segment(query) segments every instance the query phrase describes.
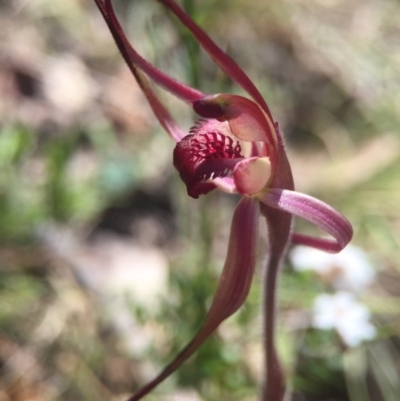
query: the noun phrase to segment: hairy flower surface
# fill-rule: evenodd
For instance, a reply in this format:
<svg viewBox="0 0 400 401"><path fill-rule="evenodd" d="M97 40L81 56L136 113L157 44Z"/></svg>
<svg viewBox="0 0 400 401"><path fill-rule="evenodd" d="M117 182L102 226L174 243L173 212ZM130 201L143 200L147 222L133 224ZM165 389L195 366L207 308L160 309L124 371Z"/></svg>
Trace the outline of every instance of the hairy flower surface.
<svg viewBox="0 0 400 401"><path fill-rule="evenodd" d="M269 257L266 269L265 294L265 340L267 377L262 399L270 401L280 401L284 393L283 377L274 343L275 288L278 270L290 242L306 245L330 252L337 252L344 248L352 237L352 226L338 211L317 199L295 191L290 167L279 128L261 94L241 68L213 42L207 34L172 0L160 0L193 35L200 45L223 71L248 93L249 98L231 94L205 94L168 76L145 60L134 50L125 36L114 13L110 0L94 0L105 20L121 53L144 93L156 117L176 144L173 154L173 162L187 188L189 196L196 198L218 188L227 193L234 193L243 195L233 214L229 243L225 262L214 298L204 323L195 337L159 375L130 398L130 401L139 400L178 368L214 332L221 322L234 313L243 303L248 295L256 263L260 215L267 221L269 238ZM160 101L149 84L148 78L187 103L200 117L191 130L186 132L178 126L166 108ZM320 227L333 237L332 239L318 238L292 233L292 216L298 216Z"/></svg>

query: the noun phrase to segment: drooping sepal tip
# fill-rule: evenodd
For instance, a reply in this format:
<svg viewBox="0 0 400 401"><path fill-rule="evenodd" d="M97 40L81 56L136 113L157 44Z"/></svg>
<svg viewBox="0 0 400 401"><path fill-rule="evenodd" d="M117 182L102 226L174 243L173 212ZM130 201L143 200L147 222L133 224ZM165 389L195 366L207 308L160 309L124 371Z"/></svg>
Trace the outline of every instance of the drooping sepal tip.
<svg viewBox="0 0 400 401"><path fill-rule="evenodd" d="M353 229L351 224L342 214L332 207L318 199L312 197L308 195L293 191L272 188L259 196L259 200L266 205L304 219L314 224L331 235L334 239L316 238L299 234L292 234L292 240L297 243L306 245L334 253L340 252L350 241L353 235Z"/></svg>

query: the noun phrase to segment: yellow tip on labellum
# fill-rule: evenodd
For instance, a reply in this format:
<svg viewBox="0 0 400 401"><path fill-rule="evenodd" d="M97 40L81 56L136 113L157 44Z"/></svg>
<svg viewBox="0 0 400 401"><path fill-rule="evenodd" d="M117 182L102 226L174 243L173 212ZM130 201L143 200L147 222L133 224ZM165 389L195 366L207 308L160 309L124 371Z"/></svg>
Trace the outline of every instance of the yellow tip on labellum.
<svg viewBox="0 0 400 401"><path fill-rule="evenodd" d="M237 164L233 173L234 182L239 193L243 194L252 195L259 193L263 189L264 189L271 177L271 164L268 157L256 157L252 158L248 158Z"/></svg>

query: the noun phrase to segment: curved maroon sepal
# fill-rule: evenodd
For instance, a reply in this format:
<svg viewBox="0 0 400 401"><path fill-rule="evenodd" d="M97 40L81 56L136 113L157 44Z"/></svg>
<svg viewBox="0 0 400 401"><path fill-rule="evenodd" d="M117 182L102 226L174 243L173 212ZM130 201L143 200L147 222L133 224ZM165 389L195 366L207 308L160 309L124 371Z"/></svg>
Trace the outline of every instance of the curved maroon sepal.
<svg viewBox="0 0 400 401"><path fill-rule="evenodd" d="M157 0L172 11L181 22L193 35L196 38L200 45L209 55L214 61L226 74L246 91L260 106L272 121L272 115L264 99L256 87L250 79L234 60L225 53L191 18L172 0Z"/></svg>
<svg viewBox="0 0 400 401"><path fill-rule="evenodd" d="M134 394L128 401L137 401L147 394L155 387L168 377L200 347L203 343L217 328L221 322L236 312L244 302L249 292L256 263L259 228L259 201L255 198L243 197L236 207L233 217L227 256L216 293L204 324L196 336L164 370L157 377Z"/></svg>
<svg viewBox="0 0 400 401"><path fill-rule="evenodd" d="M121 54L130 69L135 66L144 72L158 84L173 94L186 101L189 102L199 99L205 96L202 92L189 86L179 82L166 74L141 57L130 44L123 31L120 25L113 9L111 0L94 0L105 20Z"/></svg>
<svg viewBox="0 0 400 401"><path fill-rule="evenodd" d="M292 233L290 239L293 244L300 245L308 246L317 249L327 252L332 253L339 253L343 249L340 244L336 241L328 238L322 238L310 236L298 233Z"/></svg>
<svg viewBox="0 0 400 401"><path fill-rule="evenodd" d="M318 226L334 237L335 241L322 239L315 239L312 237L296 234L292 238L296 241L334 253L338 252L344 248L350 241L353 234L353 230L349 221L335 209L323 202L317 199L307 195L293 191L273 188L266 193L259 196L260 201L269 206L289 213L302 218Z"/></svg>

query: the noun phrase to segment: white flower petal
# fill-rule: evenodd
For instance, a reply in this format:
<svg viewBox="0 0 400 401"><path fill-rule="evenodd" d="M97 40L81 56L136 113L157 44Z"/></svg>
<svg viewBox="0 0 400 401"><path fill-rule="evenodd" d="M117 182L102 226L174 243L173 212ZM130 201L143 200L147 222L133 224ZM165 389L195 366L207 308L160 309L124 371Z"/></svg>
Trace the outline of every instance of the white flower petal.
<svg viewBox="0 0 400 401"><path fill-rule="evenodd" d="M344 343L351 347L359 345L362 341L374 338L376 334L376 329L369 321L370 317L370 313L366 306L356 300L354 294L343 292L339 292L333 295L323 294L317 297L314 303L314 311L312 323L313 327L320 329L335 329L341 337Z"/></svg>
<svg viewBox="0 0 400 401"><path fill-rule="evenodd" d="M290 255L291 262L296 270L301 271L310 270L316 273L326 282L330 283L335 290L344 290L358 293L362 291L373 282L375 275L375 270L369 261L365 252L361 249L349 244L344 250L337 254L329 254L319 250L303 246L299 246L294 248Z"/></svg>

